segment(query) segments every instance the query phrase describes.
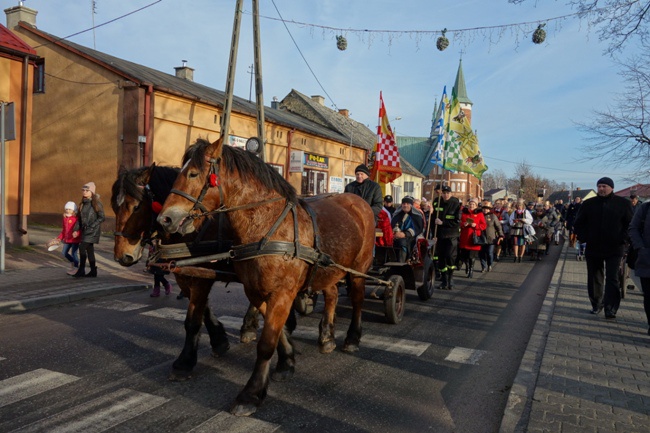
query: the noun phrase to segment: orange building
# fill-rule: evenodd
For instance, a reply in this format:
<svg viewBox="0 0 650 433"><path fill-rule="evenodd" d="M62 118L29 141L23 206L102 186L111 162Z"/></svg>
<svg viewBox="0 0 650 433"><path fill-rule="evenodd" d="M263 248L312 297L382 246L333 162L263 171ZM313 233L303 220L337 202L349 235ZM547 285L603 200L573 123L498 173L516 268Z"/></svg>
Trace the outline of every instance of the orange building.
<svg viewBox="0 0 650 433"><path fill-rule="evenodd" d="M26 234L27 218L30 212L30 197L32 109L32 95L34 91L34 76L39 70L36 66L39 59L35 50L18 38L4 26L0 24L0 101L4 105L6 113L13 113L12 118L5 116L8 121L5 126L4 160L5 166L0 168L2 185L5 214L4 226L6 239L10 245L21 246L28 246L28 238L22 235Z"/></svg>

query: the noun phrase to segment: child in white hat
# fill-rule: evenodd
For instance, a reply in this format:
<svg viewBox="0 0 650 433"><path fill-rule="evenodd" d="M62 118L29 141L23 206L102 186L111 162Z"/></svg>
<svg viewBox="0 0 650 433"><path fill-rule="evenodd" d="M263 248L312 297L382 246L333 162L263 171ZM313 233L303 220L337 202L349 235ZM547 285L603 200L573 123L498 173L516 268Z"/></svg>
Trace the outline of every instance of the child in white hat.
<svg viewBox="0 0 650 433"><path fill-rule="evenodd" d="M79 265L78 252L79 245L81 238L78 233L74 231L74 227L77 221L77 205L72 201L70 201L65 204L64 209L62 229L61 233L57 237L63 244L62 254L71 264L71 268L67 273L70 275L75 274Z"/></svg>

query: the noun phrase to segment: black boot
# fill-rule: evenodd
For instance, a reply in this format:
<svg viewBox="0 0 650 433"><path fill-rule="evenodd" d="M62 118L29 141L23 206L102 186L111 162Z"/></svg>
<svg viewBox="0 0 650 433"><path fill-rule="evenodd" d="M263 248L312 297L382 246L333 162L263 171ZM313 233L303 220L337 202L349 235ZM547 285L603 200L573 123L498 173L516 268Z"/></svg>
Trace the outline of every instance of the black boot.
<svg viewBox="0 0 650 433"><path fill-rule="evenodd" d="M442 272L441 275L441 284L439 287L439 289L443 290L447 290L448 288L448 279L447 277L448 273L446 272Z"/></svg>
<svg viewBox="0 0 650 433"><path fill-rule="evenodd" d="M474 261L473 259L468 261L468 273L467 277L469 278L473 278L473 273Z"/></svg>
<svg viewBox="0 0 650 433"><path fill-rule="evenodd" d="M453 270L449 270L447 274L448 274L447 283L447 290L452 290L453 288Z"/></svg>
<svg viewBox="0 0 650 433"><path fill-rule="evenodd" d="M71 276L77 278L86 276L85 271L85 265L80 265L76 273Z"/></svg>
<svg viewBox="0 0 650 433"><path fill-rule="evenodd" d="M85 276L85 277L89 277L96 278L97 276L97 267L92 265L90 266L90 270Z"/></svg>

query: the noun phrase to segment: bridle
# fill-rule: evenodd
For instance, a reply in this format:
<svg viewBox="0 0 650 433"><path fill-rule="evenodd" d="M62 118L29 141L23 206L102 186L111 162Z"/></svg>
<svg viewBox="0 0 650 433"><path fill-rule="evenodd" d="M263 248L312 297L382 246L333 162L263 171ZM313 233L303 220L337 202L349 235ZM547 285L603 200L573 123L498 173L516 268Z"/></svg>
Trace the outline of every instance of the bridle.
<svg viewBox="0 0 650 433"><path fill-rule="evenodd" d="M143 231L138 234L133 234L127 233L123 231L118 231L114 232L114 237L123 237L130 240L139 240L141 247L145 245L152 242L155 233L154 226L156 219L155 214L152 209L151 214L151 221L148 231L145 236L145 231ZM154 195L148 183L143 187L143 201L147 199L151 209L155 199Z"/></svg>
<svg viewBox="0 0 650 433"><path fill-rule="evenodd" d="M209 162L210 166L206 180L199 194L198 199L185 192L177 189L171 189L170 194L176 194L195 204L188 212L190 219L195 219L220 213L232 212L238 210L253 208L264 204L282 200L287 200L283 197L278 197L229 208L224 205L224 195L220 177L220 166L221 158L205 158ZM219 192L219 199L220 207L209 212L206 207L202 203L208 191L213 187L217 187Z"/></svg>

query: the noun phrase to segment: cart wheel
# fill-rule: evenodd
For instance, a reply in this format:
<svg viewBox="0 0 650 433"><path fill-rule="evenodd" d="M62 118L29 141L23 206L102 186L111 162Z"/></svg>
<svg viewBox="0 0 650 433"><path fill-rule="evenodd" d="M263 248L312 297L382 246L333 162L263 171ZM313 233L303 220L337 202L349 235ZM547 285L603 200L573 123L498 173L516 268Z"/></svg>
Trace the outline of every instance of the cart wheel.
<svg viewBox="0 0 650 433"><path fill-rule="evenodd" d="M313 294L311 298L306 292L302 292L297 295L295 299L293 304L294 308L300 315L305 316L309 315L313 312L316 301L317 294Z"/></svg>
<svg viewBox="0 0 650 433"><path fill-rule="evenodd" d="M386 287L384 294L384 301L385 315L388 322L392 324L396 324L400 323L404 315L406 292L404 280L400 275L391 275L387 280L392 283L392 287Z"/></svg>
<svg viewBox="0 0 650 433"><path fill-rule="evenodd" d="M433 296L435 282L434 281L434 267L432 262L429 267L423 273L423 284L417 288L417 292L420 300L425 301L429 299Z"/></svg>

